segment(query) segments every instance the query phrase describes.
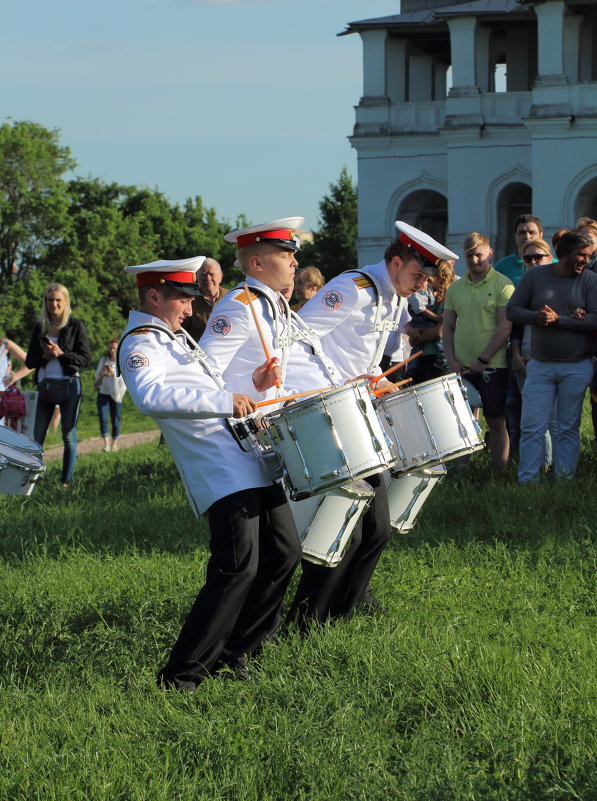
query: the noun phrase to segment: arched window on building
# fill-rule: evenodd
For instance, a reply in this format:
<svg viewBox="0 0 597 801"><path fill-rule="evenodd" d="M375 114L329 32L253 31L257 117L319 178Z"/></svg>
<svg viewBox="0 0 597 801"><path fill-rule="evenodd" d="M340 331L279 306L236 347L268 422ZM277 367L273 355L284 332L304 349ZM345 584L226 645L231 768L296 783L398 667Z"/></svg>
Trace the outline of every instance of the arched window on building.
<svg viewBox="0 0 597 801"><path fill-rule="evenodd" d="M574 220L569 222L574 225L579 218L585 216L593 219L597 219L597 175L585 184L579 193L576 199L574 209Z"/></svg>
<svg viewBox="0 0 597 801"><path fill-rule="evenodd" d="M415 226L441 242L445 242L448 226L448 212L447 199L441 193L431 190L418 190L408 195L400 204L396 218Z"/></svg>
<svg viewBox="0 0 597 801"><path fill-rule="evenodd" d="M516 247L514 235L514 225L517 218L521 215L527 213L532 213L532 188L521 182L513 182L502 189L498 197L497 206L497 236L494 245L494 261L515 251Z"/></svg>

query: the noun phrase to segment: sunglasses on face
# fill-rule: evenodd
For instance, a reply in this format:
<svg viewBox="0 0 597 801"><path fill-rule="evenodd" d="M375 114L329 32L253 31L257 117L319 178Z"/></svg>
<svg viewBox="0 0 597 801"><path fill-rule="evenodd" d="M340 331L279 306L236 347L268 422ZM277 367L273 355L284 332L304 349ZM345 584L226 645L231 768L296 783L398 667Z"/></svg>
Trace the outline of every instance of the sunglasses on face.
<svg viewBox="0 0 597 801"><path fill-rule="evenodd" d="M543 260L544 258L548 258L548 255L544 253L538 254L525 254L522 259L528 264L533 262L537 262Z"/></svg>

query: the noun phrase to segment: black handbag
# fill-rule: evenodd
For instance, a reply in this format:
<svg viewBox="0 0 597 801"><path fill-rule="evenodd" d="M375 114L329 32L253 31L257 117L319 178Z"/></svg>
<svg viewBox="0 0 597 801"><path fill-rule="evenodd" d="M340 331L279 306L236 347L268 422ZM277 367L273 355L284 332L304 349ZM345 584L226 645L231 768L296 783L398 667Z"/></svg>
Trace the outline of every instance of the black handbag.
<svg viewBox="0 0 597 801"><path fill-rule="evenodd" d="M70 381L67 379L45 378L38 384L39 398L41 401L50 405L58 405L67 401L69 396Z"/></svg>

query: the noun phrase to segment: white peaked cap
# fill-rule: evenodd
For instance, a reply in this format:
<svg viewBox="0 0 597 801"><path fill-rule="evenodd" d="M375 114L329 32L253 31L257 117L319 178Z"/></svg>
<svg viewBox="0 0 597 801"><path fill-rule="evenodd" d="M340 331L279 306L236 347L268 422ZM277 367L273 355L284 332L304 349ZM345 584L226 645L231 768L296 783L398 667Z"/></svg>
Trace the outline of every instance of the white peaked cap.
<svg viewBox="0 0 597 801"><path fill-rule="evenodd" d="M434 275L439 262L447 260L456 260L460 257L424 232L402 221L396 221L395 225L399 232L399 241L414 251L414 255L424 268L430 275Z"/></svg>
<svg viewBox="0 0 597 801"><path fill-rule="evenodd" d="M238 249L242 248L255 243L265 241L283 248L294 251L299 250L300 242L294 231L304 224L304 217L287 217L238 229L228 233L224 237L225 241L236 244Z"/></svg>
<svg viewBox="0 0 597 801"><path fill-rule="evenodd" d="M196 256L187 259L171 260L159 260L145 264L128 266L124 268L125 272L136 276L136 282L138 287L165 285L174 286L190 294L199 294L200 290L196 281L196 274L205 260L205 256Z"/></svg>

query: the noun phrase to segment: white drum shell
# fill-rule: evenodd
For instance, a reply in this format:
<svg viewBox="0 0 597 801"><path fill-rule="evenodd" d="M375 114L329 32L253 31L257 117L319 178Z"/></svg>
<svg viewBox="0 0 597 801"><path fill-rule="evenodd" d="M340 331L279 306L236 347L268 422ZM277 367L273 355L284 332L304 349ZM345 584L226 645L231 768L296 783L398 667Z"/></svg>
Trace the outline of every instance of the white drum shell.
<svg viewBox="0 0 597 801"><path fill-rule="evenodd" d="M293 500L298 500L382 471L391 465L394 460L385 435L366 388L362 385L347 385L306 400L265 416L268 424L267 437L284 462L284 477Z"/></svg>
<svg viewBox="0 0 597 801"><path fill-rule="evenodd" d="M33 454L22 451L4 443L0 443L0 456L4 468L0 472L0 494L25 495L31 494L38 479L46 469L45 465Z"/></svg>
<svg viewBox="0 0 597 801"><path fill-rule="evenodd" d="M409 531L414 527L417 517L434 487L443 479L447 472L445 466L439 465L419 471L415 471L402 475L392 475L389 470L384 475L387 491L391 525L395 529L401 533Z"/></svg>
<svg viewBox="0 0 597 801"><path fill-rule="evenodd" d="M392 449L396 460L393 466L393 472L407 472L425 466L431 466L483 448L479 427L474 419L462 387L462 381L455 373L382 397L377 406L377 410L385 430L392 443Z"/></svg>
<svg viewBox="0 0 597 801"><path fill-rule="evenodd" d="M290 505L301 540L304 558L309 561L329 567L336 567L340 562L349 544L355 526L374 494L372 488L362 480L349 485L332 489L324 495L315 495L299 501L290 501Z"/></svg>

